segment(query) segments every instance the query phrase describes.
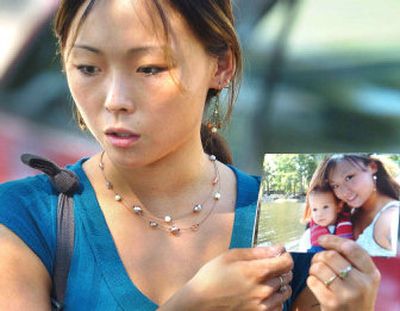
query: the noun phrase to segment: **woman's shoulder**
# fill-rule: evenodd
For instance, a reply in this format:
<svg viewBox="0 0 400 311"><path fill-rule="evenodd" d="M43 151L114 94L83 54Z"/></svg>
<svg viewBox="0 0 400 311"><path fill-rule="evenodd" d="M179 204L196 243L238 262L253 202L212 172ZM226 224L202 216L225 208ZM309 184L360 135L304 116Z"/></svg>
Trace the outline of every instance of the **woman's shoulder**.
<svg viewBox="0 0 400 311"><path fill-rule="evenodd" d="M29 203L33 203L35 199L41 197L50 196L54 194L54 191L51 185L49 178L43 174L31 176L20 179L10 181L0 184L0 206L11 201L11 203L15 203L16 200L25 201L29 201Z"/></svg>
<svg viewBox="0 0 400 311"><path fill-rule="evenodd" d="M392 223L394 219L397 220L398 218L399 211L400 207L400 201L396 200L390 200L384 205L380 211L375 217L375 228L382 226L386 228L388 230L390 230L390 226L387 226L388 223Z"/></svg>
<svg viewBox="0 0 400 311"><path fill-rule="evenodd" d="M257 200L258 196L261 179L259 176L251 175L243 171L232 165L227 165L234 173L236 177L237 183L237 193L240 194L240 199L247 201L251 200L252 201Z"/></svg>
<svg viewBox="0 0 400 311"><path fill-rule="evenodd" d="M58 193L53 187L49 177L44 174L37 175L7 182L0 184L0 223L17 235L42 261L50 274L53 267L53 259L55 254L56 234L57 207L58 201ZM76 171L82 166L78 163L68 167Z"/></svg>
<svg viewBox="0 0 400 311"><path fill-rule="evenodd" d="M58 193L51 184L50 179L47 175L43 174L38 174L33 176L29 176L24 178L8 181L0 184L0 204L9 199L15 200L16 199L27 199L30 203L34 203L34 199L56 196L58 195ZM67 166L68 169L75 172L75 173L82 169L82 164L85 159L82 159L73 164Z"/></svg>

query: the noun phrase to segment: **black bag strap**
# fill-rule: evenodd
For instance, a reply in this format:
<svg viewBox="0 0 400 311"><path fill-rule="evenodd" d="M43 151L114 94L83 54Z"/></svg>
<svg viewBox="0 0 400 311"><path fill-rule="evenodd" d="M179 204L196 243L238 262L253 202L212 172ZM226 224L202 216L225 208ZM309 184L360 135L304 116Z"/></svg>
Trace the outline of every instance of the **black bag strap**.
<svg viewBox="0 0 400 311"><path fill-rule="evenodd" d="M33 168L41 171L48 175L53 186L59 193L57 209L57 236L56 253L52 280L53 284L51 301L52 305L52 310L62 310L66 287L67 280L70 267L74 244L74 217L73 208L74 204L72 195L78 191L79 187L79 179L72 171L61 168L49 160L35 155L28 154L24 154L20 157L23 163Z"/></svg>

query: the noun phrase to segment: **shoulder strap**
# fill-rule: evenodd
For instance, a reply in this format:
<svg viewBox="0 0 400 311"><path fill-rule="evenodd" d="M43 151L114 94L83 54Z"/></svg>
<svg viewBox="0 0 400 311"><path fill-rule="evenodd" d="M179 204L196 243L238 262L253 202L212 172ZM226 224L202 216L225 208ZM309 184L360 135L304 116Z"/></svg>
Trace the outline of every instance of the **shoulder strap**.
<svg viewBox="0 0 400 311"><path fill-rule="evenodd" d="M21 159L24 164L41 171L48 175L53 186L59 193L57 211L57 236L56 253L52 281L53 281L52 298L52 310L62 310L66 287L67 280L73 251L74 241L74 224L73 201L72 195L79 189L79 179L72 171L61 168L54 163L44 158L29 154L22 154Z"/></svg>
<svg viewBox="0 0 400 311"><path fill-rule="evenodd" d="M397 207L398 209L399 205L399 201L393 200L384 205L382 209L376 214L372 222L370 223L373 225L377 222L383 212L390 208Z"/></svg>

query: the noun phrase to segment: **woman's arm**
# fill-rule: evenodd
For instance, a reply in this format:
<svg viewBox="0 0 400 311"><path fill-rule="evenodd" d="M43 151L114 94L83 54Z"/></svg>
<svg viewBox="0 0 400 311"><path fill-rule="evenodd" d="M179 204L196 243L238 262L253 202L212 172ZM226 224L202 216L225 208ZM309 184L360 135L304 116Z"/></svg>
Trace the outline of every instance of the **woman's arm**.
<svg viewBox="0 0 400 311"><path fill-rule="evenodd" d="M23 241L7 228L0 224L0 310L8 310L12 311L23 310L41 311L50 310L50 299L51 281L48 272L40 260Z"/></svg>
<svg viewBox="0 0 400 311"><path fill-rule="evenodd" d="M375 224L374 231L374 238L377 243L383 248L389 250L393 250L396 245L398 233L397 230L398 230L399 208L396 204L394 206L383 211L379 218Z"/></svg>

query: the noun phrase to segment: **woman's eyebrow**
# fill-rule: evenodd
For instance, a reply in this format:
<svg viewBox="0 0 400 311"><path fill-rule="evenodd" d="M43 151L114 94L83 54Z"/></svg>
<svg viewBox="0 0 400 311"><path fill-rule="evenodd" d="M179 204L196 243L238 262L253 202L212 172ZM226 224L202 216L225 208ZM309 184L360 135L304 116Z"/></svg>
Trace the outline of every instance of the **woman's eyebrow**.
<svg viewBox="0 0 400 311"><path fill-rule="evenodd" d="M76 49L81 49L86 50L92 52L96 54L102 54L102 52L98 49L87 45L81 44L76 44L71 48Z"/></svg>
<svg viewBox="0 0 400 311"><path fill-rule="evenodd" d="M164 51L166 47L161 46L147 45L143 45L145 46L140 46L131 48L127 50L126 54L130 55L135 54L140 54L152 52L157 52ZM92 52L96 54L103 54L103 52L99 49L88 45L82 44L76 44L72 47L74 48L86 50Z"/></svg>

